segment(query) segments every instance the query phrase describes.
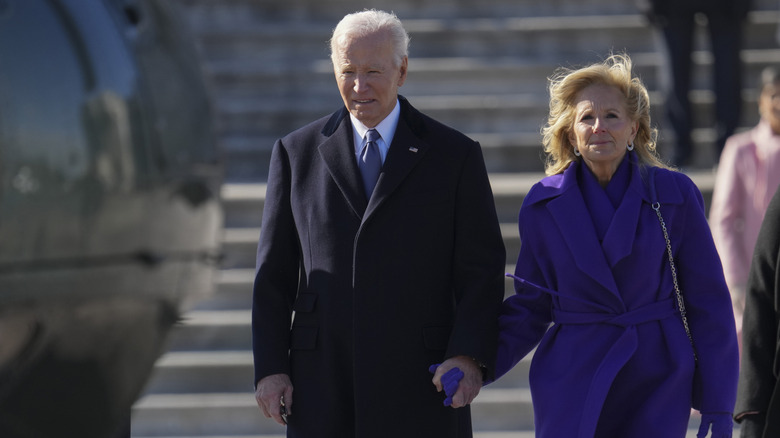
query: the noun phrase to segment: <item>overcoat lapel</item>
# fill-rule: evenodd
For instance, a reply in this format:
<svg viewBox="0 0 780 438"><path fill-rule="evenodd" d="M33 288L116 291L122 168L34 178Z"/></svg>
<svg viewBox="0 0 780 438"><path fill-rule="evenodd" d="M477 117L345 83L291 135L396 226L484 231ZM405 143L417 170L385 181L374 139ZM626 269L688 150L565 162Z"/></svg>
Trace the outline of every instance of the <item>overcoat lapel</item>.
<svg viewBox="0 0 780 438"><path fill-rule="evenodd" d="M604 255L582 195L575 185L572 185L558 197L550 201L547 206L559 230L574 258L578 269L596 281L618 298L617 286Z"/></svg>
<svg viewBox="0 0 780 438"><path fill-rule="evenodd" d="M333 114L321 133L328 138L319 146L319 151L331 176L354 212L365 222L384 202L401 183L429 149L429 145L415 134L412 125L418 130L422 130L421 121L416 110L400 95L401 115L391 144L370 202L366 200L362 188L362 180L354 153L354 138L347 110L343 108Z"/></svg>
<svg viewBox="0 0 780 438"><path fill-rule="evenodd" d="M384 164L374 192L370 200L364 217L364 221L370 217L398 187L429 149L429 145L416 136L405 121L404 117L400 117L398 124Z"/></svg>
<svg viewBox="0 0 780 438"><path fill-rule="evenodd" d="M596 232L582 194L577 185L577 167L580 163L572 163L564 173L560 195L549 201L547 207L562 236L574 258L578 269L599 283L615 297L614 302L617 306L616 310L625 311L624 304L621 298L615 281L601 245L597 238Z"/></svg>
<svg viewBox="0 0 780 438"><path fill-rule="evenodd" d="M645 203L649 204L649 198L634 157L631 156L631 177L629 187L618 208L604 238L603 247L609 266L613 267L621 260L631 254L633 246L636 240L636 233L642 209Z"/></svg>
<svg viewBox="0 0 780 438"><path fill-rule="evenodd" d="M328 137L318 148L320 154L331 176L339 188L350 207L358 217L363 217L367 204L362 188L362 181L355 157L354 150L354 142L351 124L345 108L334 113L322 133Z"/></svg>

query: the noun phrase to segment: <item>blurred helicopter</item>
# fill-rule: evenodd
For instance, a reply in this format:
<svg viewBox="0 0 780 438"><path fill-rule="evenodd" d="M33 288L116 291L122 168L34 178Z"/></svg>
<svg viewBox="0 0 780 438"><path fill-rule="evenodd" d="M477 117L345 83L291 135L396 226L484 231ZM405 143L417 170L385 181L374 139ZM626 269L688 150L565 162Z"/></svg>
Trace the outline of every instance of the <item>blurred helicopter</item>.
<svg viewBox="0 0 780 438"><path fill-rule="evenodd" d="M202 77L195 47L173 0L0 0L0 437L113 437L129 420L129 414L165 344L166 335L189 305L211 293L219 262L222 210L219 194L223 164L214 133L209 94Z"/></svg>

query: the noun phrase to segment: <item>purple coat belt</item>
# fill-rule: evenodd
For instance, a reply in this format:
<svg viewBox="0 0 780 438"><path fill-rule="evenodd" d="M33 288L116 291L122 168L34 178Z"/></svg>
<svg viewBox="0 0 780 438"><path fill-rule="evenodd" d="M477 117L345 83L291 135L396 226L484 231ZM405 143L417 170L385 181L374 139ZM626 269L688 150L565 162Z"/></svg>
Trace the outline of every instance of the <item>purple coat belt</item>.
<svg viewBox="0 0 780 438"><path fill-rule="evenodd" d="M553 308L553 321L558 324L608 324L622 326L625 330L602 360L597 373L592 378L586 399L580 430L586 436L592 436L597 426L600 410L615 377L620 370L633 354L637 345L637 338L634 326L648 322L661 320L673 316L677 312L672 298L656 302L619 314L604 313L596 312L592 313L568 312Z"/></svg>
<svg viewBox="0 0 780 438"><path fill-rule="evenodd" d="M554 323L564 325L607 324L618 326L625 329L623 333L612 346L602 360L598 368L598 372L592 377L584 405L582 420L579 429L581 436L592 436L596 429L601 408L613 381L617 374L634 353L637 345L635 326L649 322L662 320L680 314L672 297L655 302L621 313L615 313L601 304L585 300L540 286L511 274L506 275L519 282L524 286L535 289L553 296L563 296L603 309L603 311L591 312L574 312L566 311L556 308L552 308L552 319Z"/></svg>

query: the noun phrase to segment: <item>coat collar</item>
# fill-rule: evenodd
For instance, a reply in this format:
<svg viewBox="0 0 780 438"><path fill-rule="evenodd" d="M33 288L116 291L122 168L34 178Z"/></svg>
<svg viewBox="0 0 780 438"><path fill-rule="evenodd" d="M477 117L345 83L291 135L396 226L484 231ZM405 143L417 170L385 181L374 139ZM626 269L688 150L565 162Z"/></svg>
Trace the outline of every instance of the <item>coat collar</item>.
<svg viewBox="0 0 780 438"><path fill-rule="evenodd" d="M604 253L610 267L614 267L618 262L632 253L636 234L641 214L651 201L648 193L647 180L645 173L653 170L646 167L641 167L637 164L636 155L632 152L629 157L630 179L628 188L621 203L615 212L614 218L604 238L603 245Z"/></svg>
<svg viewBox="0 0 780 438"><path fill-rule="evenodd" d="M658 201L664 204L679 204L683 202L683 197L675 180L675 175L679 175L679 172L645 165L639 163L635 153L630 153L632 179L628 190L639 196L644 202L651 203L651 192L649 188L652 179L654 179ZM578 166L583 165L578 161L573 161L562 173L543 178L525 198L524 205L530 205L557 197L570 190L579 190L576 177Z"/></svg>
<svg viewBox="0 0 780 438"><path fill-rule="evenodd" d="M624 198L618 208L602 243L598 241L593 223L577 180L577 175L580 162L574 162L561 174L544 178L527 197L525 203L529 205L546 201L546 206L575 260L577 268L592 278L615 296L614 304L620 311L625 311L611 268L633 252L638 226L644 214L655 219L655 214L651 209L651 191L649 187L650 181L655 180L656 192L662 204L682 204L683 198L674 179L673 172L658 168L638 165L635 153L631 153L629 158L631 169L631 178Z"/></svg>
<svg viewBox="0 0 780 438"><path fill-rule="evenodd" d="M422 139L427 131L422 115L403 96L399 96L401 112L397 127L373 195L369 201L366 200L362 190L362 181L354 154L353 128L346 108L342 108L335 112L326 123L321 132L327 138L319 147L319 152L334 180L353 211L365 221L378 209L401 183L425 154L430 145Z"/></svg>
<svg viewBox="0 0 780 438"><path fill-rule="evenodd" d="M578 163L573 163L564 172L557 196L550 196L546 206L559 232L566 243L578 269L600 284L614 296L609 305L620 311L625 311L624 305L619 295L618 288L609 266L601 245L597 239L596 232L582 194L576 182ZM556 192L551 186L547 186L550 193Z"/></svg>

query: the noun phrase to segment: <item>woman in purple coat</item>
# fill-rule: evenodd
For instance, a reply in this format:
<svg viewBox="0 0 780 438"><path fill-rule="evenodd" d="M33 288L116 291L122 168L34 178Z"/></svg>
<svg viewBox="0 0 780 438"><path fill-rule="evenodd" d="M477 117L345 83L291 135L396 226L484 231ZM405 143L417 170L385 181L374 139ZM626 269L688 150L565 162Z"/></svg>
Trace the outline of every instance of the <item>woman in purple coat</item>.
<svg viewBox="0 0 780 438"><path fill-rule="evenodd" d="M500 321L501 331L496 376L507 372L536 346L529 376L534 407L536 437L685 438L692 406L703 414L698 437L705 437L712 425L712 437L730 438L738 372L738 354L733 314L722 267L708 227L701 193L688 177L661 164L655 152L656 130L650 126L648 90L631 73L631 59L625 55L613 55L605 61L577 70L561 69L550 79L550 115L543 132L548 176L532 187L524 201L518 218L522 245L515 273L516 294L506 299ZM681 313L674 283L678 283L685 304ZM674 268L670 264L665 233L669 239Z"/></svg>

